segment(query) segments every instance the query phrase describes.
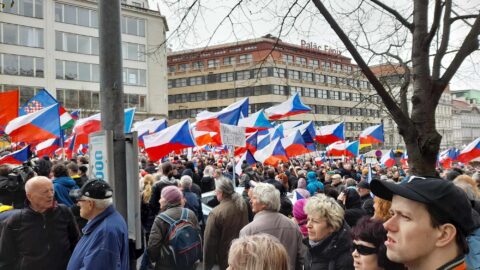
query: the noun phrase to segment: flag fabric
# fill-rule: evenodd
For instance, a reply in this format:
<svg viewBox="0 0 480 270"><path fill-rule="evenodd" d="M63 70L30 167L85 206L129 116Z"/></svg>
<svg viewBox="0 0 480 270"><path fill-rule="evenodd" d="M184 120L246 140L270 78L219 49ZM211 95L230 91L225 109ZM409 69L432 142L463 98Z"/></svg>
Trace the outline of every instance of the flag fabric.
<svg viewBox="0 0 480 270"><path fill-rule="evenodd" d="M284 126L278 125L272 129L271 128L269 132L270 134L270 140L273 140L277 138L281 138L280 139L284 138L284 134L283 127Z"/></svg>
<svg viewBox="0 0 480 270"><path fill-rule="evenodd" d="M241 175L242 171L243 173L242 167L244 159L245 160L249 166L250 166L257 163L255 162L257 162L252 154L248 149L241 157L238 161L235 167L235 171L237 175Z"/></svg>
<svg viewBox="0 0 480 270"><path fill-rule="evenodd" d="M350 142L348 141L344 142L342 141L338 141L336 142L331 144L326 148L326 152L328 156L343 156L354 157L358 155L359 147L359 142L357 141Z"/></svg>
<svg viewBox="0 0 480 270"><path fill-rule="evenodd" d="M405 149L405 151L402 155L400 162L404 165L407 166L408 164L408 153Z"/></svg>
<svg viewBox="0 0 480 270"><path fill-rule="evenodd" d="M75 110L69 114L71 115L71 116L74 121L75 119L75 121L79 119L80 117L80 110Z"/></svg>
<svg viewBox="0 0 480 270"><path fill-rule="evenodd" d="M173 151L178 151L190 147L195 147L195 143L190 130L190 126L188 120L185 120L153 134L147 135L144 137L145 149L150 159L155 161L159 160L168 154Z"/></svg>
<svg viewBox="0 0 480 270"><path fill-rule="evenodd" d="M257 151L257 145L258 135L258 131L249 135L246 139L246 147L237 147L235 150L234 155L237 156L241 155L248 150L253 154Z"/></svg>
<svg viewBox="0 0 480 270"><path fill-rule="evenodd" d="M146 135L158 132L166 128L167 126L167 121L164 119L160 120L145 121L134 123L137 124L133 126L132 131L137 131L138 135L138 142L140 147L144 147L143 137Z"/></svg>
<svg viewBox="0 0 480 270"><path fill-rule="evenodd" d="M271 141L271 140L270 134L266 134L268 135L264 135L258 136L257 141L257 150L262 149L269 145Z"/></svg>
<svg viewBox="0 0 480 270"><path fill-rule="evenodd" d="M319 157L315 157L315 159L314 160L316 165L319 166L325 163L326 161L326 157L323 155Z"/></svg>
<svg viewBox="0 0 480 270"><path fill-rule="evenodd" d="M357 164L362 164L363 163L364 155L365 154L361 154L357 156L356 160Z"/></svg>
<svg viewBox="0 0 480 270"><path fill-rule="evenodd" d="M218 112L203 111L197 114L196 118L197 122L196 125L196 129L200 131L209 131L216 132L220 133L220 124L237 125L241 117L248 117L248 113L249 101L248 97L232 104Z"/></svg>
<svg viewBox="0 0 480 270"><path fill-rule="evenodd" d="M280 124L283 128L285 130L291 129L301 125L304 123L301 121L296 121L290 120L292 121L286 121Z"/></svg>
<svg viewBox="0 0 480 270"><path fill-rule="evenodd" d="M297 93L284 102L280 104L268 108L264 111L270 120L275 120L283 118L294 115L305 113L311 111L311 108L303 104L298 93Z"/></svg>
<svg viewBox="0 0 480 270"><path fill-rule="evenodd" d="M288 162L288 158L284 148L283 147L281 143L280 139L277 138L264 148L256 151L254 155L254 157L257 161L261 162L266 165L276 166L280 161L287 162Z"/></svg>
<svg viewBox="0 0 480 270"><path fill-rule="evenodd" d="M463 163L467 163L472 160L480 156L480 138L478 138L472 142L463 149L459 154L457 158L457 160Z"/></svg>
<svg viewBox="0 0 480 270"><path fill-rule="evenodd" d="M21 165L30 158L31 153L30 152L29 146L28 145L23 148L12 153L4 156L0 158L0 165L8 164L11 165Z"/></svg>
<svg viewBox="0 0 480 270"><path fill-rule="evenodd" d="M58 104L54 104L33 113L18 117L9 122L5 129L5 133L9 135L12 142L17 142L34 143L53 138L59 138L61 135Z"/></svg>
<svg viewBox="0 0 480 270"><path fill-rule="evenodd" d="M195 141L198 146L202 146L210 144L213 145L217 146L222 144L221 139L220 133L207 131L197 131L195 128L191 130L194 137Z"/></svg>
<svg viewBox="0 0 480 270"><path fill-rule="evenodd" d="M453 162L454 161L456 160L460 152L459 150L453 147L443 151L439 154L439 158L438 160L439 164L441 164L444 169L450 169Z"/></svg>
<svg viewBox="0 0 480 270"><path fill-rule="evenodd" d="M241 118L238 122L238 126L246 128L246 132L249 133L254 132L258 130L263 130L271 128L273 128L273 126L268 120L265 114L263 109L247 117L243 118Z"/></svg>
<svg viewBox="0 0 480 270"><path fill-rule="evenodd" d="M56 150L61 147L60 144L60 140L59 138L53 139L53 138L42 142L36 145L35 150L36 155L39 157L48 156L52 156Z"/></svg>
<svg viewBox="0 0 480 270"><path fill-rule="evenodd" d="M293 157L311 152L306 146L302 136L301 137L300 131L297 130L296 133L292 134L289 136L285 138L281 139L282 146L283 146L288 157Z"/></svg>
<svg viewBox="0 0 480 270"><path fill-rule="evenodd" d="M359 137L360 145L361 148L374 144L383 143L384 141L384 131L383 124L378 124L380 125L371 126L362 131L362 132Z"/></svg>
<svg viewBox="0 0 480 270"><path fill-rule="evenodd" d="M387 167L391 167L395 165L396 163L395 157L393 151L394 150L389 150L388 152L381 157L380 163L385 166Z"/></svg>
<svg viewBox="0 0 480 270"><path fill-rule="evenodd" d="M19 100L19 90L14 90L0 93L0 134L4 133L5 128L10 121L18 117L18 113L19 107L18 108Z"/></svg>
<svg viewBox="0 0 480 270"><path fill-rule="evenodd" d="M54 104L58 104L58 101L52 96L50 94L46 89L41 89L37 91L37 94L24 104L19 110L19 115L24 115L32 113ZM74 120L71 116L66 110L63 106L59 105L58 108L59 112L61 129L63 130L72 127L74 124Z"/></svg>
<svg viewBox="0 0 480 270"><path fill-rule="evenodd" d="M368 171L366 181L370 184L373 178L372 176L372 172L371 163L369 163L368 166Z"/></svg>
<svg viewBox="0 0 480 270"><path fill-rule="evenodd" d="M322 126L316 131L316 135L315 139L318 143L323 144L331 144L337 141L344 141L345 139L345 129L344 122L339 123L330 125Z"/></svg>

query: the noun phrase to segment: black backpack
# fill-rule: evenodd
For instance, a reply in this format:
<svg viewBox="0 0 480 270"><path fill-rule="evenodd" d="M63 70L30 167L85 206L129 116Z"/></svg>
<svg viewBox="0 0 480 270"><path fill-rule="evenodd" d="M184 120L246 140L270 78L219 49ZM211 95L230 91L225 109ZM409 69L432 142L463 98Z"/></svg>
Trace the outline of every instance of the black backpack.
<svg viewBox="0 0 480 270"><path fill-rule="evenodd" d="M188 209L183 208L180 220L175 220L163 213L158 216L170 225L166 235L169 250L171 251L177 269L190 269L197 261L202 259L202 243L199 231L198 231L188 219Z"/></svg>

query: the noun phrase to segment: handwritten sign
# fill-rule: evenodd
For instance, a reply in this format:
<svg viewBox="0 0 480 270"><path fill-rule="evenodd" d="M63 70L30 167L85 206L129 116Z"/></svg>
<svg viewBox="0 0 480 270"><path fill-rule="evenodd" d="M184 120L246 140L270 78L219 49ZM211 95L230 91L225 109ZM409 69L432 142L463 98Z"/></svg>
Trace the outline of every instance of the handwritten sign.
<svg viewBox="0 0 480 270"><path fill-rule="evenodd" d="M246 147L246 145L245 128L231 125L221 124L220 128L222 143L225 145L229 145L241 147Z"/></svg>

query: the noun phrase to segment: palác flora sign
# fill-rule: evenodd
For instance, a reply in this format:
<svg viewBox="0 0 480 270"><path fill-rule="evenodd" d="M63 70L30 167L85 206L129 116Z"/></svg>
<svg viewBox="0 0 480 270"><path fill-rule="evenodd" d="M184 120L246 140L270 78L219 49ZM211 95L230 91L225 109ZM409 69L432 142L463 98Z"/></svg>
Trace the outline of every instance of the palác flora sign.
<svg viewBox="0 0 480 270"><path fill-rule="evenodd" d="M301 40L301 47L303 48L325 52L336 55L341 55L341 51L338 49L331 48L327 45L324 45L322 49L322 45L317 45L317 44L313 42L309 42L304 40Z"/></svg>

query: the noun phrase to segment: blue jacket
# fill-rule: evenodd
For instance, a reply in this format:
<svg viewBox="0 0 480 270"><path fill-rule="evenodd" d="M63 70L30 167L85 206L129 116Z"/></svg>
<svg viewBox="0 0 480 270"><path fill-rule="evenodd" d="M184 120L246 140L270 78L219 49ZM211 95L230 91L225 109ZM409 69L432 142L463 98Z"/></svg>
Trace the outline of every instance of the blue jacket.
<svg viewBox="0 0 480 270"><path fill-rule="evenodd" d="M71 257L67 267L68 270L103 270L107 269L112 270L129 270L129 257L128 234L127 226L122 216L117 212L113 206L110 206L93 219L89 221L82 231L84 234L76 246Z"/></svg>
<svg viewBox="0 0 480 270"><path fill-rule="evenodd" d="M73 200L70 198L69 194L72 189L76 189L80 188L76 185L76 183L72 178L68 177L58 177L53 180L55 196L56 201L69 207L73 206L75 204Z"/></svg>
<svg viewBox="0 0 480 270"><path fill-rule="evenodd" d="M315 172L308 172L307 175L307 185L306 189L309 191L311 196L314 196L320 190L324 191L324 186L316 177L316 176Z"/></svg>

